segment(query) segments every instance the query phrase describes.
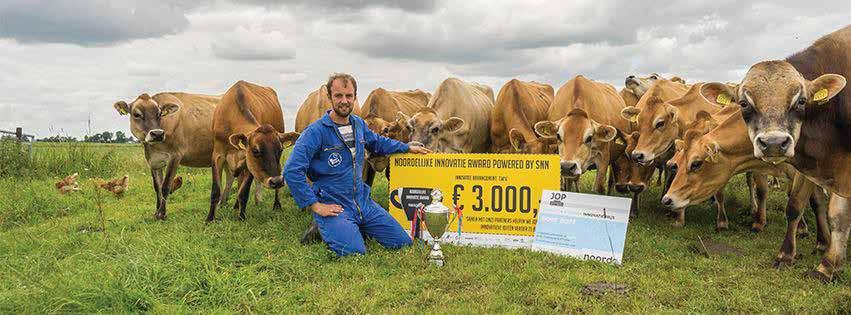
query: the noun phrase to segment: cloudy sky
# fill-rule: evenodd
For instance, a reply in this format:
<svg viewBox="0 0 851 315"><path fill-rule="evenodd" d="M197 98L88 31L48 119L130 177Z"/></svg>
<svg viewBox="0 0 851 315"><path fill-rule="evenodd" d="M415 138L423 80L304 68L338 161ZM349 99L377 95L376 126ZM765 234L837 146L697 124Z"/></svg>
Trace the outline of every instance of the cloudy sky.
<svg viewBox="0 0 851 315"><path fill-rule="evenodd" d="M130 101L143 92L180 91L219 95L239 79L273 87L279 94L289 131L293 128L294 114L308 93L318 88L331 72L350 72L358 79L362 101L373 88L433 90L445 77L453 76L490 85L496 91L510 78L544 81L557 88L577 73L621 87L625 75L655 72L680 75L688 81L738 81L750 65L759 60L783 58L809 45L815 39L851 23L851 1L643 1L623 0L537 1L468 0L464 1L254 0L247 1L159 0L1 0L0 13L0 129L13 130L17 125L40 137L56 134L79 136L87 134L89 118L92 132L130 130L127 118L116 113L111 105L118 100Z"/></svg>

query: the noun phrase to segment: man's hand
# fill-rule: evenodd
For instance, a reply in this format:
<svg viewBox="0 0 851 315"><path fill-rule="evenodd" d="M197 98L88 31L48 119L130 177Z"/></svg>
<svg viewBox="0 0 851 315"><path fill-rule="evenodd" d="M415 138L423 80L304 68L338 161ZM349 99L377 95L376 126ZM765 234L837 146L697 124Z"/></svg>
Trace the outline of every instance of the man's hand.
<svg viewBox="0 0 851 315"><path fill-rule="evenodd" d="M314 212L324 217L333 216L337 216L342 213L343 209L340 205L332 204L324 204L317 202L310 206L310 209Z"/></svg>
<svg viewBox="0 0 851 315"><path fill-rule="evenodd" d="M412 145L408 147L410 148L409 149L408 153L423 154L432 153L432 151L427 148L421 146L417 146Z"/></svg>

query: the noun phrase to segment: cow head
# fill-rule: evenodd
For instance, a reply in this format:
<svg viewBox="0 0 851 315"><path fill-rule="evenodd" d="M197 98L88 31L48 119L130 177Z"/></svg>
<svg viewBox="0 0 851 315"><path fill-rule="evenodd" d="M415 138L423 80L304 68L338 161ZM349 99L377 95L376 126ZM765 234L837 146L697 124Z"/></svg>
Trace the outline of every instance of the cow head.
<svg viewBox="0 0 851 315"><path fill-rule="evenodd" d="M602 151L608 149L608 143L616 137L617 131L614 127L598 123L588 117L587 113L583 109L575 108L565 117L557 121L542 121L535 124L535 131L542 136L557 137L558 149L561 160L562 174L566 176L578 176L585 172Z"/></svg>
<svg viewBox="0 0 851 315"><path fill-rule="evenodd" d="M368 128L375 133L382 136L402 142L406 143L410 141L410 133L405 126L406 124L404 117L397 115L397 119L389 122L374 114L369 114L364 119ZM375 171L383 171L389 164L389 156L373 156L371 153L367 152L366 160Z"/></svg>
<svg viewBox="0 0 851 315"><path fill-rule="evenodd" d="M410 143L413 144L421 145L435 152L441 152L458 153L463 152L468 132L468 127L463 119L456 117L451 117L445 120L438 117L437 112L430 108L423 108L416 112L412 117L408 118L405 114L400 112L407 122L406 127L410 133Z"/></svg>
<svg viewBox="0 0 851 315"><path fill-rule="evenodd" d="M677 109L666 102L656 95L649 95L646 97L642 98L639 104L643 103L642 109L632 106L624 108L621 112L622 117L633 122L637 123L638 133L641 135L637 141L634 150L628 152L633 160L646 165L651 163L652 161L666 152L673 146L673 142L679 137L679 129L677 117L678 113Z"/></svg>
<svg viewBox="0 0 851 315"><path fill-rule="evenodd" d="M663 205L675 208L682 208L691 204L695 204L707 199L714 194L725 185L733 174L733 167L720 144L710 135L701 135L696 131L687 131L684 140L676 140L677 153L671 163L667 164L676 174L669 190L662 198Z"/></svg>
<svg viewBox="0 0 851 315"><path fill-rule="evenodd" d="M637 131L632 133L615 142L624 141L624 154L619 154L618 158L615 159L614 164L615 188L620 193L625 193L629 192L638 193L644 191L648 186L648 184L655 170L655 164L644 165L635 162L627 152L631 152L634 148L639 138Z"/></svg>
<svg viewBox="0 0 851 315"><path fill-rule="evenodd" d="M283 149L294 144L300 134L296 132L279 133L275 128L268 124L264 124L252 131L247 133L240 133L232 134L229 138L229 142L233 147L242 152L245 158L245 164L248 170L255 178L258 181L268 188L275 189L282 187L284 183L281 172L280 159Z"/></svg>
<svg viewBox="0 0 851 315"><path fill-rule="evenodd" d="M755 157L773 163L779 163L794 156L796 143L800 135L802 119L807 111L825 103L838 94L845 86L846 80L843 76L834 74L825 74L811 81L806 80L792 65L785 61L765 61L752 65L737 89L721 83L706 83L701 90L701 94L707 101L721 105L737 103L741 108L743 117L747 127L748 135L752 143Z"/></svg>
<svg viewBox="0 0 851 315"><path fill-rule="evenodd" d="M130 129L132 134L138 139L144 143L160 143L166 140L166 131L162 126L162 119L180 110L180 105L176 103L169 103L159 104L146 93L142 94L129 104L123 101L116 102L113 106L120 115L130 115Z"/></svg>
<svg viewBox="0 0 851 315"><path fill-rule="evenodd" d="M625 89L629 90L635 95L639 98L642 97L645 92L650 89L653 83L662 77L655 73L653 73L646 77L638 77L634 75L630 75L626 77L625 84Z"/></svg>
<svg viewBox="0 0 851 315"><path fill-rule="evenodd" d="M536 154L552 154L557 152L557 139L553 136L527 135L515 128L509 129L509 139L513 153Z"/></svg>

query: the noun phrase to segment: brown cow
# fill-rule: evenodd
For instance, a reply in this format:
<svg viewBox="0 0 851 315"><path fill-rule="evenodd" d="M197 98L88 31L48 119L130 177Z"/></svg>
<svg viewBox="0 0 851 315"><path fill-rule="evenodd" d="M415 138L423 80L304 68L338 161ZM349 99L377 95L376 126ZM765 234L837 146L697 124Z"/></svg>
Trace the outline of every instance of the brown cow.
<svg viewBox="0 0 851 315"><path fill-rule="evenodd" d="M331 109L331 103L325 84L322 84L318 89L310 93L302 104L297 112L295 123L295 131L300 133L312 123L320 119L327 111ZM352 113L360 117L361 109L356 99L353 105Z"/></svg>
<svg viewBox="0 0 851 315"><path fill-rule="evenodd" d="M632 199L630 215L635 217L638 213L639 207L640 195L648 186L647 184L651 179L655 170L657 169L655 165L644 165L634 162L626 152L630 152L634 148L638 138L638 132L633 132L629 135L626 135L621 139L616 138L616 143L619 141L625 141L625 147L623 152L617 152L617 156L611 166L611 171L609 182L609 192L610 194L612 185L617 192L622 194L631 193Z"/></svg>
<svg viewBox="0 0 851 315"><path fill-rule="evenodd" d="M808 275L827 281L831 280L835 272L841 270L845 260L848 236L851 231L851 154L851 97L845 88L847 76L851 76L851 25L821 38L805 50L795 54L782 61L777 60L760 62L751 67L736 90L720 83L705 84L701 93L710 101L724 104L729 103L741 106L749 137L753 145L754 156L773 163L787 162L819 185L832 193L829 214L832 222L831 243L819 266Z"/></svg>
<svg viewBox="0 0 851 315"><path fill-rule="evenodd" d="M407 128L404 116L397 114L401 112L407 115L412 115L418 110L428 105L431 94L418 89L404 92L388 91L382 88L374 90L369 94L360 110L367 115L364 120L370 130L382 136L407 143L410 139L410 132ZM373 184L375 173L384 171L389 180L389 156L376 156L367 152L366 160L369 164L364 168L365 176L365 182L369 185Z"/></svg>
<svg viewBox="0 0 851 315"><path fill-rule="evenodd" d="M548 111L548 120L539 122L535 126L535 131L542 136L556 136L559 142L558 146L563 176L576 177L584 173L592 163L598 166L594 190L598 193L604 193L604 185L609 167L616 158L616 154L623 151L623 147L612 142L620 132L631 133L629 123L619 117L619 113L624 106L624 100L611 85L590 80L580 75L570 80L560 87Z"/></svg>
<svg viewBox="0 0 851 315"><path fill-rule="evenodd" d="M275 189L274 209L280 209L279 190L284 184L281 174L280 158L283 148L294 143L299 134L295 132L284 133L283 116L276 92L273 89L238 80L223 96L214 113L212 125L213 131L212 173L213 177L210 205L207 222L215 220L215 211L220 199L220 181L221 171L227 166L227 171L238 177L240 181L237 197L237 203L240 219L244 219L247 197L252 182L256 179L266 187Z"/></svg>
<svg viewBox="0 0 851 315"><path fill-rule="evenodd" d="M827 197L821 189L786 164L775 165L758 159L753 156L753 144L745 138L746 127L740 111L736 111L708 133L694 137L696 132L688 131L685 140L677 140L678 151L673 160L679 169L670 189L663 198L663 203L670 203L678 207L683 207L700 202L706 199L724 186L734 174L749 171L759 171L765 173L793 174L793 180L789 192L789 199L786 210L787 222L787 232L779 254L774 263L775 267L789 266L794 263L796 253L795 236L798 232L798 226L806 228L802 217L802 210L808 199L816 214L817 222L817 247L823 250L828 242L828 228L826 223L824 201ZM764 198L765 189L760 197Z"/></svg>
<svg viewBox="0 0 851 315"><path fill-rule="evenodd" d="M476 84L467 83L456 78L448 78L438 86L429 102L428 106L418 110L410 118L406 119L408 127L411 131L411 143L420 144L436 152L469 153L486 153L489 147L490 116L494 106L492 92L488 93L489 88Z"/></svg>
<svg viewBox="0 0 851 315"><path fill-rule="evenodd" d="M130 115L130 131L142 143L146 160L150 168L157 199L155 218L161 220L166 218L167 202L168 196L174 189L173 184L178 166L197 167L211 167L212 141L198 141L198 139L213 139L211 124L214 110L220 100L220 96L213 96L174 92L172 93L160 93L150 96L146 93L142 94L129 104L123 101L116 102L113 106L121 115ZM223 195L227 196L233 177L228 176ZM162 176L165 168L165 177Z"/></svg>
<svg viewBox="0 0 851 315"><path fill-rule="evenodd" d="M491 130L490 128L491 147L490 152L501 153L507 153L516 152L541 154L556 153L554 137L538 137L533 130L534 124L547 119L547 112L554 95L554 89L549 85L536 82L524 82L513 78L502 86L497 97L497 101L490 118Z"/></svg>
<svg viewBox="0 0 851 315"><path fill-rule="evenodd" d="M662 79L655 82L634 107L625 107L621 112L621 116L630 121L636 122L639 138L635 150L631 152L632 158L640 163L649 163L662 156L673 146L673 141L681 137L686 126L693 120L696 113L702 110L712 113L722 108L708 103L692 101L702 99L699 94L699 89L693 88L687 91L682 84Z"/></svg>

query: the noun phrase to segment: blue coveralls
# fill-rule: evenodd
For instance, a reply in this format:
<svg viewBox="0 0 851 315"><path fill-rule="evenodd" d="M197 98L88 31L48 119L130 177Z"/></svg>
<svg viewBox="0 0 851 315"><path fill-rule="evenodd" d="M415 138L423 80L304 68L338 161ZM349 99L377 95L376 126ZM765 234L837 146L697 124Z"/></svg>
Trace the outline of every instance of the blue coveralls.
<svg viewBox="0 0 851 315"><path fill-rule="evenodd" d="M376 134L369 129L361 118L354 115L349 115L355 138L356 153L354 158L344 142L335 124L327 112L321 119L308 126L299 137L285 166L283 175L297 205L302 209L316 202L327 204L339 204L344 210L337 216L323 217L313 212L322 238L338 256L367 253L363 236L373 237L385 248L398 248L412 244L411 240L397 221L385 210L370 198L370 187L362 179L365 150L381 155L408 152L408 145ZM307 181L308 177L313 183L312 188Z"/></svg>

